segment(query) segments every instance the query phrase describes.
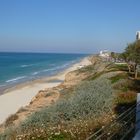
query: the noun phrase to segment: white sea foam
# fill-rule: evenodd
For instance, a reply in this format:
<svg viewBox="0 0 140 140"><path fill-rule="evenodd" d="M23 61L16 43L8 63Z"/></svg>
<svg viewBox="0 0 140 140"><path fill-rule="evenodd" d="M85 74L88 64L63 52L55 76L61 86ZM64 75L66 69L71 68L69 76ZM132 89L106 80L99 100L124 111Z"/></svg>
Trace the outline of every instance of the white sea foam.
<svg viewBox="0 0 140 140"><path fill-rule="evenodd" d="M77 61L70 61L72 62L68 62L63 64L62 65L51 68L46 69L39 71L33 72L31 75L35 76L36 75L47 72L53 72L61 70L66 68L75 63Z"/></svg>
<svg viewBox="0 0 140 140"><path fill-rule="evenodd" d="M21 65L20 67L25 68L23 67L28 67L30 65Z"/></svg>
<svg viewBox="0 0 140 140"><path fill-rule="evenodd" d="M23 76L15 78L5 81L7 82L5 83L15 82L19 80L23 79L27 76Z"/></svg>
<svg viewBox="0 0 140 140"><path fill-rule="evenodd" d="M60 66L58 66L54 68L46 69L41 72L46 72L51 71L60 70L69 66L75 62L69 62L71 63L67 63Z"/></svg>
<svg viewBox="0 0 140 140"><path fill-rule="evenodd" d="M7 86L3 84L1 85L0 86L1 87Z"/></svg>
<svg viewBox="0 0 140 140"><path fill-rule="evenodd" d="M51 69L46 69L41 72L44 72L53 71L57 69L55 68L49 68Z"/></svg>
<svg viewBox="0 0 140 140"><path fill-rule="evenodd" d="M33 66L34 64L25 65L27 64L19 66L23 68Z"/></svg>
<svg viewBox="0 0 140 140"><path fill-rule="evenodd" d="M32 73L32 75L36 75L40 73L41 72L36 72Z"/></svg>

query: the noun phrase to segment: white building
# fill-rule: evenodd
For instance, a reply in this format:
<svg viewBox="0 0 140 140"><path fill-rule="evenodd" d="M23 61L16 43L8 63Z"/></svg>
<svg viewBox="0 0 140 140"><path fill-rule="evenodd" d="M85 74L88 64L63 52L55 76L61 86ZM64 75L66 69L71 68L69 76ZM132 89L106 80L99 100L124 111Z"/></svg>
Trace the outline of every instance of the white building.
<svg viewBox="0 0 140 140"><path fill-rule="evenodd" d="M102 52L101 50L99 56L107 58L111 57L110 56L110 52L107 50L103 50Z"/></svg>
<svg viewBox="0 0 140 140"><path fill-rule="evenodd" d="M136 34L136 40L140 40L140 31L137 31Z"/></svg>

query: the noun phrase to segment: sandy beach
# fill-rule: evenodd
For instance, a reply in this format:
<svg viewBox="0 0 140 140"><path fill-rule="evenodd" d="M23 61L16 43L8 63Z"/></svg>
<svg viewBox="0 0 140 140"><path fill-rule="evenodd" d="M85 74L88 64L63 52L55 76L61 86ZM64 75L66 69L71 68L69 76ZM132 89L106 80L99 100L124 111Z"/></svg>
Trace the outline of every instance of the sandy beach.
<svg viewBox="0 0 140 140"><path fill-rule="evenodd" d="M20 108L25 106L28 105L35 95L41 90L58 86L61 82L65 80L65 75L69 72L85 66L91 64L87 57L83 59L80 62L73 65L69 68L61 72L54 76L48 77L47 77L30 82L29 82L22 84L16 86L12 88L7 90L4 94L0 96L0 123L3 123L7 117L11 115L12 114L16 113L19 109Z"/></svg>

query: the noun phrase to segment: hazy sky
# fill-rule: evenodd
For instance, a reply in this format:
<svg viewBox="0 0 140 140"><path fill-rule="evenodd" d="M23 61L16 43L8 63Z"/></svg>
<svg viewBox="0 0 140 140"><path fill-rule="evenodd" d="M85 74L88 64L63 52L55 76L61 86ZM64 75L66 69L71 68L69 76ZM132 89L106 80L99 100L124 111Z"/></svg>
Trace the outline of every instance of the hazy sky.
<svg viewBox="0 0 140 140"><path fill-rule="evenodd" d="M0 51L41 52L56 52L93 53L98 51L102 49L107 49L113 51L121 51L125 48L127 43L135 40L135 35L137 30L140 30L140 0L0 0Z"/></svg>

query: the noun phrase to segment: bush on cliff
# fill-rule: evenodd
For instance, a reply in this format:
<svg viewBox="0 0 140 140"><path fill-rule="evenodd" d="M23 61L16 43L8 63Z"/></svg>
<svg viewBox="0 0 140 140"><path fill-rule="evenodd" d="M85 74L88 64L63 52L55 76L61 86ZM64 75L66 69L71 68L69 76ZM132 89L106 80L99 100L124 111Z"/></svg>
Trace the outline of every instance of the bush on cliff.
<svg viewBox="0 0 140 140"><path fill-rule="evenodd" d="M112 89L111 84L109 79L108 81L108 75L106 76L102 76L95 80L91 81L84 81L80 83L80 84L76 86L71 97L67 99L60 100L56 103L53 105L49 107L45 107L45 108L37 112L32 114L28 119L21 124L18 130L18 134L28 134L28 136L36 136L39 130L45 133L46 135L43 134L43 137L51 137L53 133L51 132L59 132L59 129L67 134L67 137L80 137L80 133L85 134L88 132L82 132L86 130L79 127L87 127L84 129L88 129L88 125L91 125L91 119L98 117L102 114L106 114L105 113L110 111L112 106L112 101L113 97L112 93ZM75 132L78 128L79 132ZM92 126L94 126L93 123ZM72 129L69 128L74 128Z"/></svg>

